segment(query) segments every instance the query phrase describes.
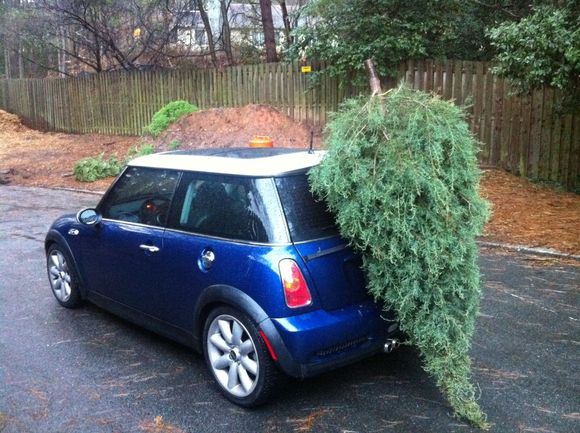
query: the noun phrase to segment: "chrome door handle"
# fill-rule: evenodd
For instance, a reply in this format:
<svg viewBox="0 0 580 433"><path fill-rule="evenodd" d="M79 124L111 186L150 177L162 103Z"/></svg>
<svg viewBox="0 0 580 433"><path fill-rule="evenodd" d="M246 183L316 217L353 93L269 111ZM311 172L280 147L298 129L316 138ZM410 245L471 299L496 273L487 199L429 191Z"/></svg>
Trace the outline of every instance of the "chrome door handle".
<svg viewBox="0 0 580 433"><path fill-rule="evenodd" d="M142 244L138 246L140 249L145 250L151 253L155 253L159 251L159 249L157 246Z"/></svg>

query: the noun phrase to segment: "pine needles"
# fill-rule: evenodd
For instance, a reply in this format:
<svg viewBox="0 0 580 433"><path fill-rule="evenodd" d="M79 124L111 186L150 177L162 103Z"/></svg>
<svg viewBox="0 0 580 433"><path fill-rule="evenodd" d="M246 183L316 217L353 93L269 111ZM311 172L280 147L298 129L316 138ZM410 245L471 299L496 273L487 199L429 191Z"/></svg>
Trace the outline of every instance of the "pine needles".
<svg viewBox="0 0 580 433"><path fill-rule="evenodd" d="M377 98L348 100L329 125L328 153L321 165L312 170L310 176L313 192L325 198L336 216L341 233L356 248L363 253L364 268L368 276L370 294L395 309L402 328L421 353L425 370L431 374L457 414L479 427L487 428L485 417L477 403L476 389L470 381L470 361L469 352L481 295L475 238L480 232L488 216L487 203L478 195L479 173L476 158L477 145L466 123L461 109L434 96L401 86Z"/></svg>

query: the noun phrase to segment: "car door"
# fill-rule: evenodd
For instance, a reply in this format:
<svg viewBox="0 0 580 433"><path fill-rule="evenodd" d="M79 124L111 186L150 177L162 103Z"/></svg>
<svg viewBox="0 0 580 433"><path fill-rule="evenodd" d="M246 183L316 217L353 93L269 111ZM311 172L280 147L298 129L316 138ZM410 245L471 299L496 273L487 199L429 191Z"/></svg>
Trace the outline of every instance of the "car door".
<svg viewBox="0 0 580 433"><path fill-rule="evenodd" d="M96 225L84 241L83 260L87 284L90 290L99 296L120 303L147 314L156 316L155 293L159 285L158 271L164 259L163 233L172 200L180 174L176 171L137 167L128 167L123 174L99 204L98 209L103 218L100 224Z"/></svg>
<svg viewBox="0 0 580 433"><path fill-rule="evenodd" d="M199 295L203 289L216 284L233 286L245 291L258 302L262 302L259 297L267 297L266 293L252 293L260 285L250 280L266 265L263 258L272 251L271 244L282 243L288 240L281 211L277 206L266 205L266 201L275 201L275 188L271 179L254 179L242 177L195 173L184 173L179 186L164 239L164 247L168 254L160 278L160 287L156 294L162 320L187 330L192 328L194 308Z"/></svg>

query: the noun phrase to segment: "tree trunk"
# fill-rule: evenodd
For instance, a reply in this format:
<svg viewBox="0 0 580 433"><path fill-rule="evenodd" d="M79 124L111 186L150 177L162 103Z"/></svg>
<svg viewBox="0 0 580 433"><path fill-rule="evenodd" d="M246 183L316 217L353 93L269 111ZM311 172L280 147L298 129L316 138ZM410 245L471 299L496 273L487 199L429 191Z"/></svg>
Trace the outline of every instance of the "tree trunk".
<svg viewBox="0 0 580 433"><path fill-rule="evenodd" d="M286 1L284 0L280 0L279 2L281 9L282 17L284 25L285 44L287 48L292 45L293 39L291 35L291 26L287 8Z"/></svg>
<svg viewBox="0 0 580 433"><path fill-rule="evenodd" d="M275 36L272 13L271 0L260 0L260 5L262 22L264 34L264 40L266 52L266 62L277 62L277 57Z"/></svg>
<svg viewBox="0 0 580 433"><path fill-rule="evenodd" d="M210 21L207 12L204 7L203 0L196 0L196 4L200 14L204 27L207 39L208 39L208 45L209 51L214 67L217 67L218 65L213 34Z"/></svg>
<svg viewBox="0 0 580 433"><path fill-rule="evenodd" d="M381 84L372 59L367 59L364 63L368 75L369 83L371 90L371 97L382 93Z"/></svg>
<svg viewBox="0 0 580 433"><path fill-rule="evenodd" d="M224 50L226 54L227 60L229 65L233 64L234 62L231 43L231 33L228 16L229 2L226 4L227 0L220 0L220 6L222 21L222 42Z"/></svg>
<svg viewBox="0 0 580 433"><path fill-rule="evenodd" d="M58 52L58 68L60 77L63 78L66 76L66 47L65 32L64 28L61 28L60 33L60 40L61 48Z"/></svg>

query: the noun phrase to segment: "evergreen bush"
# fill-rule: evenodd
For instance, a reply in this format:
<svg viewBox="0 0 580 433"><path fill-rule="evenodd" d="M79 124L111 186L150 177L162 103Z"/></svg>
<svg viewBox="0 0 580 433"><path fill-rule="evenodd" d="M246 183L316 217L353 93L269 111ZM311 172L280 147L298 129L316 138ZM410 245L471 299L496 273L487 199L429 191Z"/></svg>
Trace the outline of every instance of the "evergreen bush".
<svg viewBox="0 0 580 433"><path fill-rule="evenodd" d="M476 389L470 381L470 347L481 296L475 237L480 233L488 215L488 204L478 195L479 171L476 159L477 146L465 120L463 110L435 96L401 86L378 97L348 100L328 125L327 154L322 163L311 171L310 180L314 193L325 199L336 216L340 232L363 256L363 267L368 277L369 291L373 296L395 310L402 330L409 335L409 342L420 350L425 370L431 374L457 414L479 427L487 428L485 417L478 404Z"/></svg>
<svg viewBox="0 0 580 433"><path fill-rule="evenodd" d="M120 173L122 166L115 155L111 156L109 159L105 159L103 153L95 157L90 157L82 159L76 162L74 166L73 173L76 179L82 182L93 182L103 178L116 176Z"/></svg>
<svg viewBox="0 0 580 433"><path fill-rule="evenodd" d="M157 137L162 132L171 124L184 115L199 111L198 107L184 100L179 100L168 103L153 115L151 122L145 129L145 132Z"/></svg>

